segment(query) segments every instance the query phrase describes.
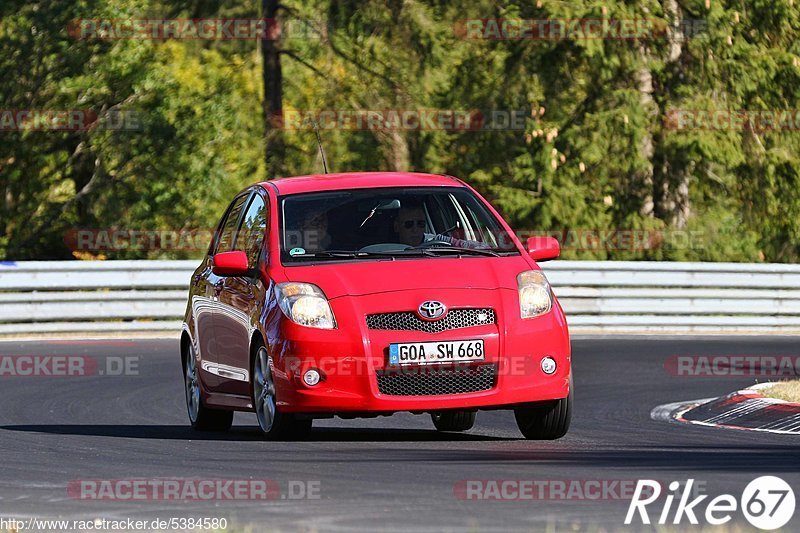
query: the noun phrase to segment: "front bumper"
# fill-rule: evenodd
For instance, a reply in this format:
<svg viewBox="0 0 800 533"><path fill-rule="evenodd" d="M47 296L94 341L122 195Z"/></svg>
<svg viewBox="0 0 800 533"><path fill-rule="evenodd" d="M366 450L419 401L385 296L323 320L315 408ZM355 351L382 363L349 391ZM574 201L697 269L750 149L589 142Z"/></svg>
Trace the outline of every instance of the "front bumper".
<svg viewBox="0 0 800 533"><path fill-rule="evenodd" d="M491 291L467 290L438 290L435 296L450 308L491 307L496 311L496 324L475 326L436 333L409 331L369 330L364 317L369 313L414 309L420 300L419 294L397 293L333 299L331 304L339 326L335 331L302 327L283 319L274 338L270 341L279 408L284 412L330 414L335 413L386 413L400 411L419 412L452 409L487 409L564 398L569 394L571 363L569 336L563 313L557 303L550 313L534 319L520 320L516 291L502 289ZM490 365L496 370L494 385L487 390L427 395L398 395L381 392L378 383L378 373L397 369L388 365L388 347L390 343L464 340L483 339L486 353L485 361L456 365L461 369ZM313 367L323 376L319 384L309 388L302 380L303 374ZM547 375L540 369L540 360L547 355L554 358L558 365L555 374ZM430 365L426 367L404 367L403 372L447 371L455 365Z"/></svg>

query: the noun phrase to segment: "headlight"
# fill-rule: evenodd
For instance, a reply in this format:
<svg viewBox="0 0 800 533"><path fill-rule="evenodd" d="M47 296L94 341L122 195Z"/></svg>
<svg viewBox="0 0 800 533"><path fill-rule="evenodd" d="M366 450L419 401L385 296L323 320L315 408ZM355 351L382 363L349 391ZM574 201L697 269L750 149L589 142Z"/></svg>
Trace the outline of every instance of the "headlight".
<svg viewBox="0 0 800 533"><path fill-rule="evenodd" d="M531 318L539 316L549 312L552 308L552 295L550 285L543 273L537 270L532 270L521 273L517 276L519 295L521 318Z"/></svg>
<svg viewBox="0 0 800 533"><path fill-rule="evenodd" d="M276 299L280 308L289 319L298 324L305 326L323 329L334 329L336 325L331 308L322 290L315 285L307 283L287 282L276 284L275 289Z"/></svg>

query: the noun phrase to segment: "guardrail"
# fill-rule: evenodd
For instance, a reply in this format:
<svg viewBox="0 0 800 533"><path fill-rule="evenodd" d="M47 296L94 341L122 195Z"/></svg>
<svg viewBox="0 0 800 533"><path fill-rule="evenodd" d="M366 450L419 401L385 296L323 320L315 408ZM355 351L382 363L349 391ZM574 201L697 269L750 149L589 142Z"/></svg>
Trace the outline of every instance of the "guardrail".
<svg viewBox="0 0 800 533"><path fill-rule="evenodd" d="M572 332L781 332L800 333L800 265L764 264L560 261L542 264L566 312ZM84 332L178 331L186 305L188 281L198 261L122 261L70 262L38 262L0 263L0 335L35 333Z"/></svg>

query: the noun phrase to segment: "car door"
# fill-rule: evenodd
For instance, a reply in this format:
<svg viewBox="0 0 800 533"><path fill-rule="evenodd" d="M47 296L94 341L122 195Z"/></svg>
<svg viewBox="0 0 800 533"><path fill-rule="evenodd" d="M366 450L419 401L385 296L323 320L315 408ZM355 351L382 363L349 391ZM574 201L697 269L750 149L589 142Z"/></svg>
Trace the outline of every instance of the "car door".
<svg viewBox="0 0 800 533"><path fill-rule="evenodd" d="M231 276L225 278L219 297L219 304L215 318L215 327L220 344L218 363L221 374L227 374L227 379L221 381L219 391L233 394L249 395L250 350L251 324L256 323L264 300L264 288L258 271L262 261L265 260L264 242L267 229L268 200L264 191L256 190L250 198L239 227L234 238L233 249L247 253L249 266L254 274L250 276Z"/></svg>
<svg viewBox="0 0 800 533"><path fill-rule="evenodd" d="M224 344L224 340L220 338L217 315L220 305L219 300L220 294L223 290L224 278L213 273L213 256L219 253L232 250L235 234L239 226L244 208L250 195L250 190L236 196L230 205L216 233L206 261L207 267L202 274L205 287L205 296L202 301L193 304L195 308L195 316L202 315L202 330L195 332L200 340L201 350L201 369L203 373L204 383L214 392L218 391L224 377L220 373L218 364L220 351Z"/></svg>

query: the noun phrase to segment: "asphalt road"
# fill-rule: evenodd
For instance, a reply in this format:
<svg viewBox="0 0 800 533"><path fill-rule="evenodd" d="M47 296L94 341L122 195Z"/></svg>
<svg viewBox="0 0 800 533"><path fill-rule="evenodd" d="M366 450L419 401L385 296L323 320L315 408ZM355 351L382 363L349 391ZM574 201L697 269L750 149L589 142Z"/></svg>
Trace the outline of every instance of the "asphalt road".
<svg viewBox="0 0 800 533"><path fill-rule="evenodd" d="M24 342L0 342L0 355L83 355L98 363L95 375L68 377L1 376L0 381L0 517L62 517L72 519L119 518L226 517L229 531L391 529L444 531L575 530L639 530L644 526L623 527L629 500L610 492L604 500L574 494L566 499L466 500L457 489L461 480L536 480L552 487L564 483L631 481L646 477L666 482L693 478L708 495L730 493L738 498L748 481L764 474L779 475L800 492L800 437L698 427L651 420L650 411L659 404L721 395L754 382L753 378L695 378L671 376L663 366L671 355L800 355L798 338L677 338L641 337L574 340L575 412L570 435L556 442L532 442L521 439L510 411L480 412L475 429L465 434L438 434L427 416L405 414L375 419L317 421L311 441L274 443L259 440L253 414L237 414L232 432L222 435L192 433L187 424L176 340ZM73 491L80 480L129 480L133 479L270 480L280 489L271 500L163 501L96 500ZM318 498L292 499L300 486L318 492ZM124 359L130 364L128 375L112 375ZM785 528L800 531L800 511ZM752 529L737 512L735 520L743 530ZM654 521L660 513L661 505L650 513ZM480 494L492 495L485 483ZM686 520L677 530L690 528Z"/></svg>

